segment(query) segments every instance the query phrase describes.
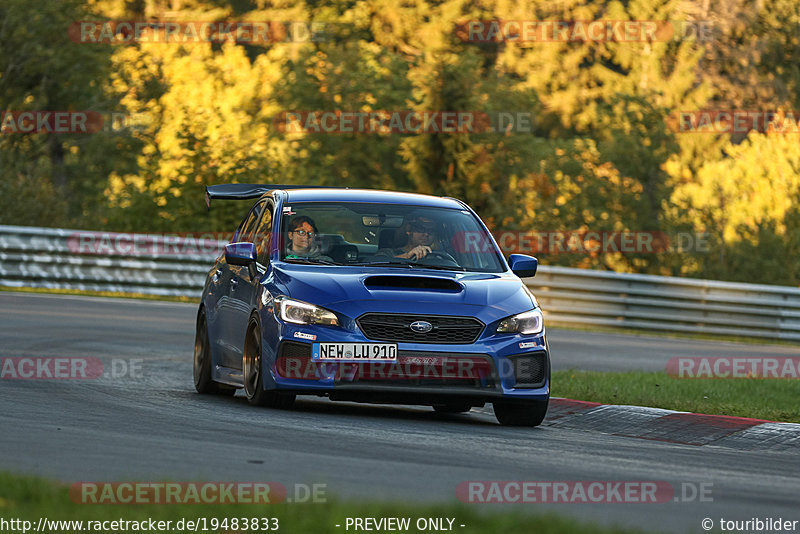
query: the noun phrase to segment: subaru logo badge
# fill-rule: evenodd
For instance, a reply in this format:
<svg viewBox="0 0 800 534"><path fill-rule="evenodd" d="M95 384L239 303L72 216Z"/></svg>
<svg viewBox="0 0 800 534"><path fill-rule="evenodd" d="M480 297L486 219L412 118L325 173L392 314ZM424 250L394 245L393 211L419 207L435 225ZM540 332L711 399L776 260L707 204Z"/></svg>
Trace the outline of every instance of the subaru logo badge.
<svg viewBox="0 0 800 534"><path fill-rule="evenodd" d="M411 330L418 333L425 333L429 332L433 329L433 325L429 322L419 320L421 321L416 321L410 324Z"/></svg>

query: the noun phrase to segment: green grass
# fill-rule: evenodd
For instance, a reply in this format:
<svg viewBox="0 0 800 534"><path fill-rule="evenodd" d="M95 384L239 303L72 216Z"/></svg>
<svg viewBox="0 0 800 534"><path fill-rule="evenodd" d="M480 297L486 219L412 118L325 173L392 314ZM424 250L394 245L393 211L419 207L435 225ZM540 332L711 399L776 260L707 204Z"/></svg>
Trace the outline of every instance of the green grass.
<svg viewBox="0 0 800 534"><path fill-rule="evenodd" d="M102 291L94 291L74 289L42 288L18 287L10 287L0 286L0 291L13 292L19 292L39 294L49 294L72 295L98 297L108 297L137 299L176 302L195 303L200 303L200 297L167 296L153 295L137 293L129 293Z"/></svg>
<svg viewBox="0 0 800 534"><path fill-rule="evenodd" d="M610 404L636 405L699 413L746 417L776 421L800 423L800 381L791 379L687 379L673 378L662 372L599 372L570 370L552 372L552 396Z"/></svg>
<svg viewBox="0 0 800 534"><path fill-rule="evenodd" d="M68 488L37 478L0 473L0 518L17 518L33 522L34 529L40 516L52 520L114 520L139 521L148 519L177 521L183 518L194 520L201 517L222 519L226 518L260 517L279 518L279 531L294 534L345 534L345 517L411 517L411 527L407 532L417 532L414 522L420 517L455 518L454 531L460 534L479 534L499 532L506 534L568 534L579 532L598 534L612 534L635 533L640 531L611 527L602 527L586 522L580 522L551 513L535 513L535 504L520 504L515 507L499 508L495 505L468 505L456 502L453 487L453 504L427 504L364 502L356 503L335 501L311 504L286 503L269 505L244 504L232 505L146 505L79 504L72 501L68 495ZM62 529L58 534L74 532ZM172 527L173 534L183 534ZM238 533L245 534L246 530L240 529ZM96 534L113 534L100 531Z"/></svg>

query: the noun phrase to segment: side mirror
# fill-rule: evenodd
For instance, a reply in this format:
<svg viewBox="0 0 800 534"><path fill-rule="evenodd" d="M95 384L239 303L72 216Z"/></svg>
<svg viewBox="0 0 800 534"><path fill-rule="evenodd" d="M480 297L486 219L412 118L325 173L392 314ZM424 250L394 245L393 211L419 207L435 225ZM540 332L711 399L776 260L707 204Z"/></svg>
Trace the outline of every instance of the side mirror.
<svg viewBox="0 0 800 534"><path fill-rule="evenodd" d="M511 254L508 259L509 265L514 274L521 278L532 277L536 274L538 266L538 260L534 257L522 254Z"/></svg>
<svg viewBox="0 0 800 534"><path fill-rule="evenodd" d="M228 264L231 265L247 266L254 265L256 261L256 251L254 243L244 242L229 243L225 247L225 259Z"/></svg>

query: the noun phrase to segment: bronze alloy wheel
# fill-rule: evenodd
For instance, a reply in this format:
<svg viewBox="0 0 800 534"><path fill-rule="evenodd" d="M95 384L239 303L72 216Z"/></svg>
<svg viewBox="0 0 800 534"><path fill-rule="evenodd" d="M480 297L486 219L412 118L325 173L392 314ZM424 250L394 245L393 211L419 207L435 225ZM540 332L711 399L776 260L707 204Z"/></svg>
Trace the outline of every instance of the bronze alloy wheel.
<svg viewBox="0 0 800 534"><path fill-rule="evenodd" d="M196 334L194 347L193 370L195 388L199 393L208 394L218 394L228 396L232 396L235 392L235 388L224 386L217 383L212 380L210 349L206 319L204 311L201 311L198 317L196 329Z"/></svg>
<svg viewBox="0 0 800 534"><path fill-rule="evenodd" d="M261 377L261 347L260 338L255 327L251 323L251 326L248 330L243 361L243 375L245 393L248 401L254 404L261 404L256 400L262 390Z"/></svg>

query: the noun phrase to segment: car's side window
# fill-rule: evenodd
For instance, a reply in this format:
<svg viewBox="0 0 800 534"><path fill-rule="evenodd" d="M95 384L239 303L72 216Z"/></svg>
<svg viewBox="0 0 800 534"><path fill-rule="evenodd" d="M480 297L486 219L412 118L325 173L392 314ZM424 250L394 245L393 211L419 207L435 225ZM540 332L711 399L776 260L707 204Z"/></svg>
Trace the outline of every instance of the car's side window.
<svg viewBox="0 0 800 534"><path fill-rule="evenodd" d="M255 230L255 227L264 205L264 200L255 205L252 209L246 221L237 237L238 242L253 242L253 238Z"/></svg>
<svg viewBox="0 0 800 534"><path fill-rule="evenodd" d="M254 243L256 245L258 262L264 265L268 265L270 252L272 236L272 207L271 203L267 203L255 234Z"/></svg>

